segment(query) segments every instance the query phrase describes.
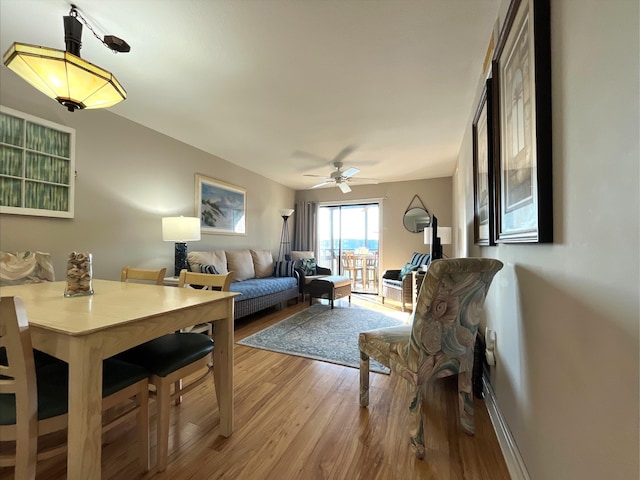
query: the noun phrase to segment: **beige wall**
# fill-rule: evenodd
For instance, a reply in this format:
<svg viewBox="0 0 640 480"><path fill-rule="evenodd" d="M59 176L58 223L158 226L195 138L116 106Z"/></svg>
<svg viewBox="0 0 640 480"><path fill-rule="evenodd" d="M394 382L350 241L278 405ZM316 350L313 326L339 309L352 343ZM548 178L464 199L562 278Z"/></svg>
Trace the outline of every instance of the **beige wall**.
<svg viewBox="0 0 640 480"><path fill-rule="evenodd" d="M469 127L464 138L453 183L456 222L461 252L501 259L506 265L493 284L487 301L486 323L497 332L497 366L490 372L499 407L516 442L532 480L638 479L639 425L639 230L639 8L637 0L565 0L552 3L553 190L555 243L548 245L503 245L481 248L473 245L473 225L471 119L476 105L470 105ZM508 1L504 0L501 11L505 12Z"/></svg>
<svg viewBox="0 0 640 480"><path fill-rule="evenodd" d="M380 199L382 207L381 216L380 251L380 267L381 273L388 269L399 269L409 261L411 254L415 251L429 253L429 245L425 245L423 234L411 233L404 228L402 221L403 215L413 198L417 193L429 212L436 215L440 226L452 226L451 177L435 179L387 183L375 185L352 185L352 191L345 195L336 187L296 191L296 201L339 202L352 202L370 199ZM443 248L444 254L451 255L452 247L446 244ZM412 206L420 206L419 202L415 199Z"/></svg>
<svg viewBox="0 0 640 480"><path fill-rule="evenodd" d="M0 247L3 251L30 250L48 251L52 253L57 279L64 279L67 253L74 250L92 252L94 256L94 274L96 278L119 279L120 266L127 265L152 268L167 267L168 273L173 274L174 243L161 241L161 217L177 215L194 216L194 173L200 173L247 189L247 236L203 235L201 241L189 243L189 250L248 247L271 249L277 256L282 225L279 209L294 206L293 190L211 155L124 119L108 111L93 110L70 113L19 79L6 68L1 68L0 81L0 104L20 111L75 128L77 132L75 218L66 219L0 214Z"/></svg>

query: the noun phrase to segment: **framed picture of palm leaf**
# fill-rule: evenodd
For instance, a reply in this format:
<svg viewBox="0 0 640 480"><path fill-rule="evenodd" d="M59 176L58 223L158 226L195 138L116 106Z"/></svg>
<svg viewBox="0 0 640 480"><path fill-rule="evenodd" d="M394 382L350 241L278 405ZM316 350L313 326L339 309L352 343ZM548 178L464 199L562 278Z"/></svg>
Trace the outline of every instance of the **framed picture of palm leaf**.
<svg viewBox="0 0 640 480"><path fill-rule="evenodd" d="M208 234L246 235L246 190L242 188L199 174L195 174L195 214L200 220L202 234Z"/></svg>

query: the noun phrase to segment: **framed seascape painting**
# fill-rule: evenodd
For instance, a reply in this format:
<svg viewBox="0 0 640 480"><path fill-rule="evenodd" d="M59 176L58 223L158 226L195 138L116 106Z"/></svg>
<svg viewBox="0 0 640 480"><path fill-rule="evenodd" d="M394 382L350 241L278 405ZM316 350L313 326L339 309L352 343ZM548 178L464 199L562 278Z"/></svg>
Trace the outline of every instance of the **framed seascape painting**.
<svg viewBox="0 0 640 480"><path fill-rule="evenodd" d="M200 219L202 234L215 234L246 235L246 190L199 174L195 175L195 204L196 216Z"/></svg>
<svg viewBox="0 0 640 480"><path fill-rule="evenodd" d="M472 125L473 147L474 210L474 242L478 245L495 245L494 238L494 176L492 98L492 79L488 78L486 82Z"/></svg>
<svg viewBox="0 0 640 480"><path fill-rule="evenodd" d="M492 63L492 70L494 101L498 113L494 133L496 137L495 167L496 193L496 241L504 243L544 243L553 241L551 118L551 73L549 0L511 0Z"/></svg>

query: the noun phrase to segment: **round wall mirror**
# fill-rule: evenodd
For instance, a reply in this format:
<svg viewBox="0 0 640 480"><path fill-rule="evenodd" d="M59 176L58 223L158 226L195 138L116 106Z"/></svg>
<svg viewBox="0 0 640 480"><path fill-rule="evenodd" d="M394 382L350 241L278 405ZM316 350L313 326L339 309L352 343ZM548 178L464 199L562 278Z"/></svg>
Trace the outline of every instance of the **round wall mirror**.
<svg viewBox="0 0 640 480"><path fill-rule="evenodd" d="M415 233L419 233L424 231L424 229L430 226L431 218L428 212L423 208L418 207L414 207L407 210L404 215L403 220L404 227L409 231Z"/></svg>

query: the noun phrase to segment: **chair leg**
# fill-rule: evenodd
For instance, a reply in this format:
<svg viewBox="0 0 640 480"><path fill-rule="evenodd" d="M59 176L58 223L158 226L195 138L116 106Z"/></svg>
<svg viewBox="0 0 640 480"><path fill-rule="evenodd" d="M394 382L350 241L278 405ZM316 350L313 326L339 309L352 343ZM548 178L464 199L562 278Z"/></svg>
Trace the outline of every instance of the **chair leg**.
<svg viewBox="0 0 640 480"><path fill-rule="evenodd" d="M141 466L146 473L150 468L149 431L149 406L148 385L145 385L143 390L137 397L137 402L139 402L139 408L137 414L137 419L139 442L139 458Z"/></svg>
<svg viewBox="0 0 640 480"><path fill-rule="evenodd" d="M472 390L472 371L469 370L458 374L458 386L459 408L461 427L467 434L474 435L475 430L474 423L474 408Z"/></svg>
<svg viewBox="0 0 640 480"><path fill-rule="evenodd" d="M369 405L369 362L370 364L369 356L364 353L365 352L360 351L360 404L363 408Z"/></svg>
<svg viewBox="0 0 640 480"><path fill-rule="evenodd" d="M157 428L157 469L160 473L166 469L168 461L169 426L170 420L170 408L171 404L170 399L171 395L170 388L170 383L160 379L156 386Z"/></svg>
<svg viewBox="0 0 640 480"><path fill-rule="evenodd" d="M174 383L174 392L180 392L182 389L182 379L180 379ZM179 395L175 397L175 405L178 405L182 403L182 397L183 396Z"/></svg>
<svg viewBox="0 0 640 480"><path fill-rule="evenodd" d="M410 428L411 444L415 451L416 456L419 460L425 458L424 430L422 414L422 386L411 383L409 385L409 389L412 399L409 407L410 415Z"/></svg>

